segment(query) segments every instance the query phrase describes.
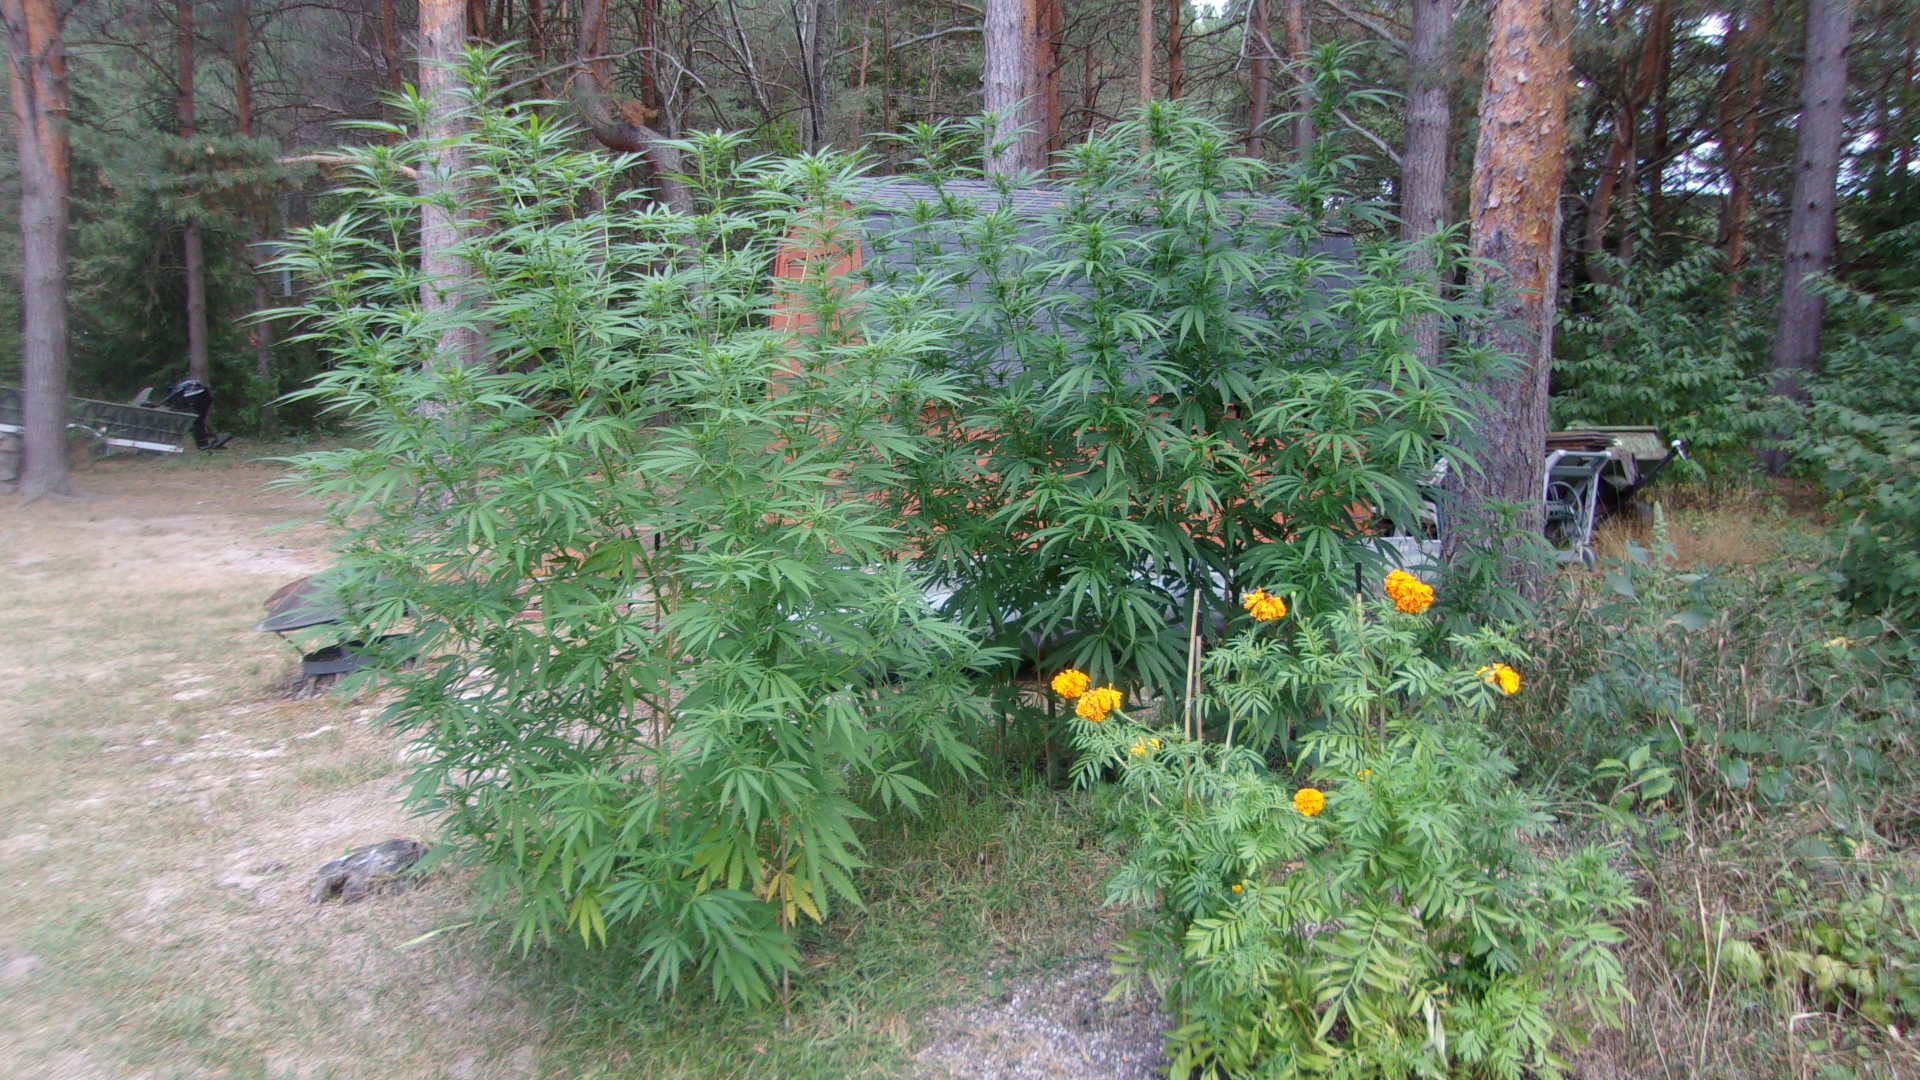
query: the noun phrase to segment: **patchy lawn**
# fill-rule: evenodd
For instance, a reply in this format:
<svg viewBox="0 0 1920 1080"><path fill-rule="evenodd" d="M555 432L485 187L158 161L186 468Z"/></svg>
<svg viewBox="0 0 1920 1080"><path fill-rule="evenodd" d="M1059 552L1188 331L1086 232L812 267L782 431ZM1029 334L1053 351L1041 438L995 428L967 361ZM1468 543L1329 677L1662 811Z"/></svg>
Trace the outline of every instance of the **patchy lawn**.
<svg viewBox="0 0 1920 1080"><path fill-rule="evenodd" d="M731 1076L1117 1077L1157 1075L1160 1017L1143 1007L1100 1003L1115 920L1091 903L1109 866L1084 802L1036 788L958 796L929 821L888 826L864 882L869 910L819 930L787 1010L732 1010L687 994L663 1006L641 993L624 958L556 946L522 960L487 933L456 929L471 920L472 890L460 872L438 871L419 888L346 906L307 902L313 870L351 846L432 832L399 805L402 747L378 725L375 702L288 697L298 660L288 645L253 629L274 589L327 564L323 529L276 527L314 512L288 493L264 488L279 470L238 451L166 461L140 457L94 463L75 477L84 497L7 505L0 520L0 920L0 1076L90 1080L124 1077L447 1078Z"/></svg>

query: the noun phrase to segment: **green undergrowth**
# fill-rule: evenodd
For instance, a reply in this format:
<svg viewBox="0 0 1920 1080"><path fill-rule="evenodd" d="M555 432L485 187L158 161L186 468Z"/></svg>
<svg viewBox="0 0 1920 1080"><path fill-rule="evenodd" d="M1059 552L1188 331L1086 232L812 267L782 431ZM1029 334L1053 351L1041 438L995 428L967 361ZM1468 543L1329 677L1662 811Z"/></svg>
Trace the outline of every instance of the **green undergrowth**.
<svg viewBox="0 0 1920 1080"><path fill-rule="evenodd" d="M501 933L502 966L553 1027L546 1065L556 1075L591 1077L733 1077L828 1078L901 1075L929 1035L928 1014L990 997L1009 981L1043 977L1061 964L1105 956L1120 933L1114 914L1098 906L1099 883L1113 866L1087 798L1015 780L946 796L917 818L902 816L875 823L864 869L855 874L865 906L802 932L800 965L781 1002L756 1008L715 999L695 983L668 999L656 998L639 974L645 961L628 948L584 949L571 939L535 950L532 964L520 960Z"/></svg>
<svg viewBox="0 0 1920 1080"><path fill-rule="evenodd" d="M1914 677L1920 650L1910 628L1848 604L1827 537L1783 528L1770 555L1742 565L1679 558L1658 514L1647 547L1631 543L1596 574L1566 576L1546 602L1529 643L1536 661L1524 707L1500 733L1523 775L1555 797L1568 830L1611 842L1644 902L1629 919L1623 957L1635 1003L1627 1012L1629 1038L1601 1038L1592 1055L1599 1076L1648 1076L1664 1068L1688 1075L1878 1076L1912 1074L1920 1062L1903 1035L1920 1021L1920 820L1920 704Z"/></svg>

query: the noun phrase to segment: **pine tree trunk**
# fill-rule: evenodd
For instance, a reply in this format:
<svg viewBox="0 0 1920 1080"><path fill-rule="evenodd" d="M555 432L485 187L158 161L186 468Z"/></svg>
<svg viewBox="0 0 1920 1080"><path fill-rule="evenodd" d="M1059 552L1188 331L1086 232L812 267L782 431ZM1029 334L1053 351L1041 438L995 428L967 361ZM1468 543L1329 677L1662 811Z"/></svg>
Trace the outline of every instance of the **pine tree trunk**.
<svg viewBox="0 0 1920 1080"><path fill-rule="evenodd" d="M548 65L546 17L543 0L528 0L528 33L529 43L536 67L544 72ZM550 96L547 78L543 73L536 82L537 94L544 98Z"/></svg>
<svg viewBox="0 0 1920 1080"><path fill-rule="evenodd" d="M1851 0L1807 0L1806 52L1794 182L1778 326L1772 353L1774 391L1793 400L1807 400L1805 378L1818 368L1820 336L1826 302L1804 286L1806 276L1827 272L1833 264L1837 180L1843 127L1849 39L1852 15ZM1771 448L1764 456L1769 467L1776 470L1785 464L1785 451Z"/></svg>
<svg viewBox="0 0 1920 1080"><path fill-rule="evenodd" d="M1650 122L1651 135L1649 151L1645 159L1647 225L1646 234L1656 244L1667 228L1664 182L1667 159L1670 149L1670 116L1669 107L1672 42L1670 16L1662 22L1655 88L1652 96Z"/></svg>
<svg viewBox="0 0 1920 1080"><path fill-rule="evenodd" d="M191 209L184 226L183 244L188 346L188 377L211 386L203 235L200 223ZM177 0L176 13L177 85L178 89L177 114L181 139L190 141L197 138L195 50L195 36L193 0Z"/></svg>
<svg viewBox="0 0 1920 1080"><path fill-rule="evenodd" d="M809 149L818 150L828 145L828 72L837 36L838 0L797 0L793 9L797 42L799 47L808 119Z"/></svg>
<svg viewBox="0 0 1920 1080"><path fill-rule="evenodd" d="M1292 125L1294 157L1303 163L1311 153L1316 137L1314 122L1310 114L1311 100L1308 54L1311 44L1304 0L1286 0L1284 15L1285 46L1293 84L1296 88L1295 99L1296 115Z"/></svg>
<svg viewBox="0 0 1920 1080"><path fill-rule="evenodd" d="M254 224L251 243L240 253L252 272L252 308L257 318L248 325L255 352L255 373L260 395L258 421L262 433L272 434L277 427L273 400L274 383L271 358L273 335L273 324L257 316L269 309L267 282L261 264L269 231L267 213L263 212ZM236 0L232 15L233 35L232 54L237 132L243 138L251 138L255 135L252 66L252 45L250 0Z"/></svg>
<svg viewBox="0 0 1920 1080"><path fill-rule="evenodd" d="M1407 137L1402 160L1402 239L1416 243L1432 235L1445 219L1445 187L1449 157L1450 88L1447 76L1447 51L1453 16L1452 0L1414 0L1409 48L1409 86L1406 115ZM1416 324L1417 354L1429 363L1440 353L1440 322L1428 317ZM1439 287L1436 268L1430 268L1435 286Z"/></svg>
<svg viewBox="0 0 1920 1080"><path fill-rule="evenodd" d="M1727 34L1727 70L1722 84L1720 133L1722 157L1727 169L1727 195L1721 211L1720 245L1729 294L1737 295L1740 289L1740 273L1745 268L1747 223L1751 213L1753 176L1758 116L1761 108L1767 59L1765 43L1770 31L1771 0L1759 0L1737 31Z"/></svg>
<svg viewBox="0 0 1920 1080"><path fill-rule="evenodd" d="M1265 139L1262 129L1267 120L1271 77L1270 69L1273 50L1270 37L1268 0L1250 0L1249 21L1246 50L1249 57L1249 103L1247 133L1247 154L1254 158L1264 157Z"/></svg>
<svg viewBox="0 0 1920 1080"><path fill-rule="evenodd" d="M380 42L383 65L385 69L388 91L399 93L405 81L405 75L398 55L396 18L393 0L380 0Z"/></svg>
<svg viewBox="0 0 1920 1080"><path fill-rule="evenodd" d="M1182 96L1184 89L1184 58L1183 54L1184 0L1168 0L1168 22L1167 99L1177 99Z"/></svg>
<svg viewBox="0 0 1920 1080"><path fill-rule="evenodd" d="M461 0L419 0L420 42L419 88L428 101L425 136L434 146L430 159L421 164L419 184L422 196L428 199L450 197L456 207L465 163L463 154L451 144L463 134L462 102L457 98L462 85L459 66L466 39L465 11ZM463 237L462 224L443 206L428 204L422 210L420 242L422 275L421 306L429 318L445 318L456 310L471 287L472 269L455 249ZM479 364L480 341L477 330L470 326L449 326L440 333L434 364Z"/></svg>
<svg viewBox="0 0 1920 1080"><path fill-rule="evenodd" d="M1153 0L1138 0L1136 11L1137 67L1137 103L1143 107L1153 99L1153 82L1152 78L1154 46L1152 18L1153 12Z"/></svg>
<svg viewBox="0 0 1920 1080"><path fill-rule="evenodd" d="M1460 506L1446 540L1450 552L1488 533L1496 518L1487 502L1507 499L1523 506L1522 525L1536 531L1542 526L1542 475L1553 318L1557 288L1560 220L1558 198L1564 176L1571 11L1569 0L1496 0L1492 13L1471 192L1472 250L1484 269L1475 271L1508 291L1486 345L1517 360L1517 369L1484 387L1488 397L1475 426L1484 440L1480 459L1483 471L1460 478Z"/></svg>
<svg viewBox="0 0 1920 1080"><path fill-rule="evenodd" d="M650 126L643 117L644 107L633 101L616 101L613 91L610 59L589 60L608 55L607 0L580 0L576 53L582 62L572 78L572 93L597 141L611 149L644 154L653 168L660 200L673 209L684 212L691 209L691 197L684 184L673 177L682 166L678 151L664 144L668 136ZM430 3L443 3L447 0L423 0Z"/></svg>
<svg viewBox="0 0 1920 1080"><path fill-rule="evenodd" d="M21 190L23 415L22 458L16 489L28 501L50 494L71 494L67 450L67 250L69 171L66 65L60 15L53 0L0 0L0 16L7 30L11 97Z"/></svg>
<svg viewBox="0 0 1920 1080"><path fill-rule="evenodd" d="M984 7L984 110L1001 118L987 167L994 172L1010 173L1038 169L1042 163L1045 134L1034 95L1037 88L1034 45L1039 35L1038 5L1035 0L986 0Z"/></svg>
<svg viewBox="0 0 1920 1080"><path fill-rule="evenodd" d="M1616 103L1614 131L1593 196L1588 202L1583 248L1585 271L1590 279L1605 283L1612 282L1612 275L1598 257L1604 250L1605 235L1611 220L1612 204L1621 182L1623 169L1631 174L1636 162L1636 137L1640 111L1650 97L1662 66L1671 18L1668 0L1655 0L1635 68L1624 99Z"/></svg>
<svg viewBox="0 0 1920 1080"><path fill-rule="evenodd" d="M641 83L639 99L644 111L646 123L658 125L664 112L664 103L659 80L657 59L660 6L659 0L640 0L638 7L639 53Z"/></svg>
<svg viewBox="0 0 1920 1080"><path fill-rule="evenodd" d="M1034 46L1037 106L1036 114L1041 126L1036 143L1037 168L1045 168L1052 153L1060 149L1062 119L1061 90L1063 26L1062 0L1038 0L1037 34Z"/></svg>

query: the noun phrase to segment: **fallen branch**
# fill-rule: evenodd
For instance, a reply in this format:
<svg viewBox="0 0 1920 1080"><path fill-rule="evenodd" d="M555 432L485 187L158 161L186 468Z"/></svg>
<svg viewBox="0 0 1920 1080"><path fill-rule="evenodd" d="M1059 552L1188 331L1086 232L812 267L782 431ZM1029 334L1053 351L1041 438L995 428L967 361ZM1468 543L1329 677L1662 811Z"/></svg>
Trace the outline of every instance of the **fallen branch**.
<svg viewBox="0 0 1920 1080"><path fill-rule="evenodd" d="M363 159L348 154L332 153L311 153L279 157L276 162L283 165L304 164L315 164L331 168L346 167L363 163ZM411 166L389 161L388 166L408 180L418 181L419 176L418 170Z"/></svg>

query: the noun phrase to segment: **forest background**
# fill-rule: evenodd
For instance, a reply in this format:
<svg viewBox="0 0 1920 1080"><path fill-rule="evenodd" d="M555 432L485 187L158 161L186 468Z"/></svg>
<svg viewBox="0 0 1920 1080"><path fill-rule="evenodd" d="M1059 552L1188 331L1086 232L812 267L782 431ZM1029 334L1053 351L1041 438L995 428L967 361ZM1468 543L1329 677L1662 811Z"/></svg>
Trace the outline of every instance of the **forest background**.
<svg viewBox="0 0 1920 1080"><path fill-rule="evenodd" d="M524 44L512 96L575 98L606 145L647 152L631 183L655 183L661 141L697 129L740 130L765 151L869 148L881 173L900 167L899 145L869 134L1015 104L1031 131L1000 163L1028 168L1121 118L1145 96L1183 99L1245 131L1249 154L1283 160L1313 143L1311 50L1337 43L1361 93L1337 113L1364 159L1355 190L1405 212L1410 235L1467 219L1488 36L1486 4L1327 2L1076 4L1071 0L967 2L469 0L454 13L470 39ZM1557 310L1564 323L1553 376L1559 421L1659 423L1703 450L1755 450L1754 379L1768 370L1786 256L1804 82L1811 66L1840 64L1844 83L1832 268L1839 281L1882 295L1910 288L1917 81L1912 0L1854 3L1845 50L1809 57L1803 4L1611 0L1571 4L1555 32L1567 36L1565 153ZM297 302L292 275L264 271L273 237L328 214L323 148L372 137L353 123L393 117L386 98L419 79L421 13L405 0L323 3L95 0L65 5L72 191L70 295L72 392L114 399L191 372L216 387L223 425L247 432L275 423L269 400L299 385L321 362L278 325L247 320L252 311ZM0 382L20 382L19 292L0 294ZM8 139L4 208L17 207L16 144ZM8 229L0 261L17 274L20 238Z"/></svg>

